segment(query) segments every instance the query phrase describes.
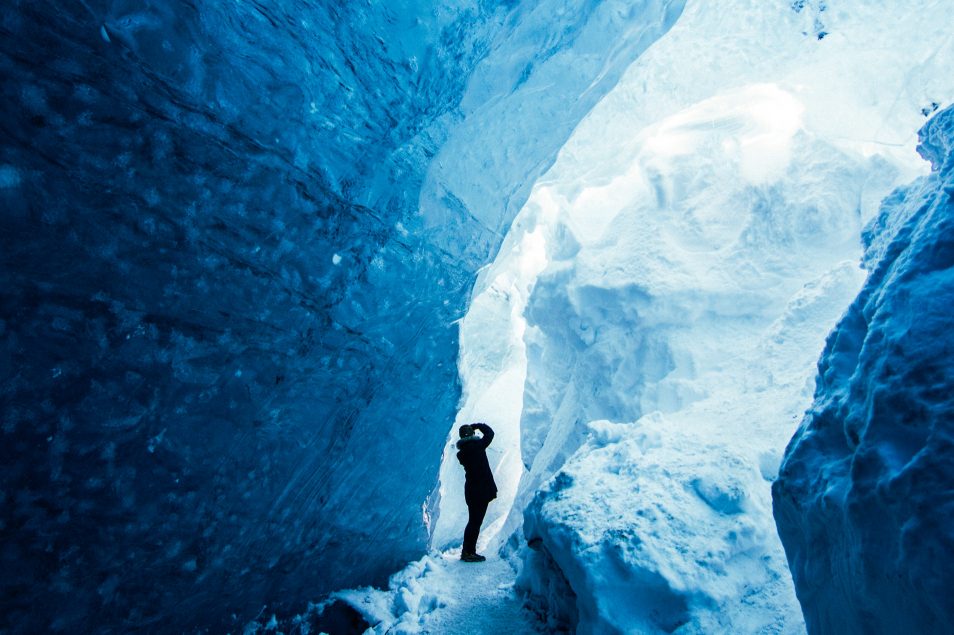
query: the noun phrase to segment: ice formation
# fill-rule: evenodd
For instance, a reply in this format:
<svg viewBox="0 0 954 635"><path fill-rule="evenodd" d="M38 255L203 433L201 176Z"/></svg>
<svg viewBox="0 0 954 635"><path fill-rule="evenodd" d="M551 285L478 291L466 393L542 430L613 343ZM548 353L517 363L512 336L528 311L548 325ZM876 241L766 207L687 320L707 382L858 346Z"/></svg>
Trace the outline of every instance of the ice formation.
<svg viewBox="0 0 954 635"><path fill-rule="evenodd" d="M279 3L93 0L5 3L0 9L0 64L4 113L0 121L1 260L0 371L3 404L0 503L4 507L0 630L49 631L233 629L268 607L280 614L338 587L381 580L424 550L442 444L459 396L457 327L478 269L493 256L517 209L580 118L611 88L629 63L676 20L681 0L509 3L459 1L354 3L296 0Z"/></svg>
<svg viewBox="0 0 954 635"><path fill-rule="evenodd" d="M878 204L892 189L929 170L914 154L915 130L953 94L950 2L702 0L286 2L54 1L0 7L0 92L7 107L0 121L0 327L2 632L258 631L501 632L501 615L516 632L574 630L581 632L774 632L942 628L946 569L929 568L950 555L949 434L944 428L947 337L925 344L947 323L944 231L950 232L949 114L929 125L923 147L940 171ZM453 560L466 516L451 430L473 419L489 421L498 434L490 453L500 488L478 546L492 557L477 574ZM775 508L788 559L776 534L770 492L784 448L815 393L818 400L790 446ZM479 597L502 611L482 621L463 623L468 600ZM915 407L930 415L919 429L887 425ZM865 282L860 234L870 220L864 261L872 275L846 319L837 321ZM884 397L899 382L923 388L916 401ZM921 609L917 618L889 609L894 592ZM871 524L873 510L890 510L893 524ZM826 351L816 393L815 364L835 323ZM894 573L909 576L899 587L882 582Z"/></svg>
<svg viewBox="0 0 954 635"><path fill-rule="evenodd" d="M814 402L788 448L774 489L775 515L810 633L945 633L954 621L954 525L954 351L951 344L954 316L954 111L949 108L933 118L923 129L920 153L934 165L936 172L892 193L865 234L865 266L870 273L863 289L829 337L818 368L819 377Z"/></svg>

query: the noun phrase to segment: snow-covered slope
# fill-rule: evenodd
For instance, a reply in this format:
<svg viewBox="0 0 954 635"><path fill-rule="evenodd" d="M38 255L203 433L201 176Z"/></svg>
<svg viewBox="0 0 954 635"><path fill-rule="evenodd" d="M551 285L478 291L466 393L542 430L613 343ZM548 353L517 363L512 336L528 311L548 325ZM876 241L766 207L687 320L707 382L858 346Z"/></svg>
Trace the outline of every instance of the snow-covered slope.
<svg viewBox="0 0 954 635"><path fill-rule="evenodd" d="M954 108L937 114L921 131L920 153L934 165L934 173L892 193L865 232L865 267L871 272L862 290L830 336L819 364L815 400L788 448L773 492L775 516L810 633L949 633L954 620L954 334Z"/></svg>

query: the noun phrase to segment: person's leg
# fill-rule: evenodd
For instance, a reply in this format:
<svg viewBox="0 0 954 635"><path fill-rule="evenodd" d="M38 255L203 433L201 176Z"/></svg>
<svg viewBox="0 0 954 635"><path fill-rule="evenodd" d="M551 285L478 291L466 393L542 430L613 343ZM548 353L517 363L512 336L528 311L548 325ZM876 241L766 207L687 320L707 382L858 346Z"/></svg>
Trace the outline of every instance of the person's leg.
<svg viewBox="0 0 954 635"><path fill-rule="evenodd" d="M468 509L469 515L468 522L465 528L462 554L472 554L476 553L476 545L479 534L480 527L485 516L489 501L473 501L468 503Z"/></svg>

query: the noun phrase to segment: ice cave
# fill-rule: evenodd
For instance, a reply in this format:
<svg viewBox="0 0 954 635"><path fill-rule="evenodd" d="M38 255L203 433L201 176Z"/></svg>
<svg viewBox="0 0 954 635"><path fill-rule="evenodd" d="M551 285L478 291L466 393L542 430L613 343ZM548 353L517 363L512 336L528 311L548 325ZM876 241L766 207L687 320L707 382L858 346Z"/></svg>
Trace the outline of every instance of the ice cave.
<svg viewBox="0 0 954 635"><path fill-rule="evenodd" d="M426 634L948 634L954 623L954 0L354 0L6 0L0 7L0 211L0 476L0 635L43 633ZM465 562L461 541L468 514L459 425L486 422L496 434L484 451L497 484L476 544L485 562Z"/></svg>

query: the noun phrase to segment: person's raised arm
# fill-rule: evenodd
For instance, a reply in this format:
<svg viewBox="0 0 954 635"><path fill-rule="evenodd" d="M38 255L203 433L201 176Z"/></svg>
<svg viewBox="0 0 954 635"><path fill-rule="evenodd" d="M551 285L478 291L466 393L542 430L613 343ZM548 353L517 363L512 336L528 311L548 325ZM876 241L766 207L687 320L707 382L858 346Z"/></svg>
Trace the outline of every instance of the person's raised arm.
<svg viewBox="0 0 954 635"><path fill-rule="evenodd" d="M472 424L475 429L480 430L483 436L480 442L484 448L488 447L494 438L494 433L490 426L485 423L475 423Z"/></svg>

